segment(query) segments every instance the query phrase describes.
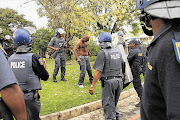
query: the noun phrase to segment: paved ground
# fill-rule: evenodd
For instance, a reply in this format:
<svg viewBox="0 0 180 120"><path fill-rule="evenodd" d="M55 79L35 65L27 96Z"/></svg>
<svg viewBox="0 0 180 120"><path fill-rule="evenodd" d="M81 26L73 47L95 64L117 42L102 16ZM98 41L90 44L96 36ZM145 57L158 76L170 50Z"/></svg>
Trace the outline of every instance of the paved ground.
<svg viewBox="0 0 180 120"><path fill-rule="evenodd" d="M121 116L120 120L140 120L139 108L135 107L135 103L136 105L139 101L138 97L135 95L133 95L129 97L120 101L118 104L118 107L121 114ZM94 111L87 114L82 115L74 118L68 120L104 120L104 118L103 113L104 115L103 109L99 109L99 110Z"/></svg>

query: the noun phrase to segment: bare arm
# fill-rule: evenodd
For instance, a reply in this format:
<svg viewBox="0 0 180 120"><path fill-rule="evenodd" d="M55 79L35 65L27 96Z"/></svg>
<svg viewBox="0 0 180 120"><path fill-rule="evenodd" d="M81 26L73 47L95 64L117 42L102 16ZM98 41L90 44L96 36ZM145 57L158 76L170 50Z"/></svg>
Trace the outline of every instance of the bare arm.
<svg viewBox="0 0 180 120"><path fill-rule="evenodd" d="M9 86L8 86L4 88L0 91L3 99L5 103L11 111L15 117L16 119L17 120L27 120L27 116L25 103L23 95L21 90L19 86L20 85L14 84Z"/></svg>
<svg viewBox="0 0 180 120"><path fill-rule="evenodd" d="M94 93L95 86L101 74L101 71L97 70L95 70L95 72L92 84L94 87L90 87L89 92L92 96Z"/></svg>
<svg viewBox="0 0 180 120"><path fill-rule="evenodd" d="M87 48L88 54L90 57L92 56L89 50Z"/></svg>
<svg viewBox="0 0 180 120"><path fill-rule="evenodd" d="M48 46L48 48L50 48L54 50L59 51L59 48L51 47L53 46Z"/></svg>
<svg viewBox="0 0 180 120"><path fill-rule="evenodd" d="M76 58L79 63L80 59L78 57L76 50L78 50L78 49L80 42L78 41L75 46L73 51Z"/></svg>

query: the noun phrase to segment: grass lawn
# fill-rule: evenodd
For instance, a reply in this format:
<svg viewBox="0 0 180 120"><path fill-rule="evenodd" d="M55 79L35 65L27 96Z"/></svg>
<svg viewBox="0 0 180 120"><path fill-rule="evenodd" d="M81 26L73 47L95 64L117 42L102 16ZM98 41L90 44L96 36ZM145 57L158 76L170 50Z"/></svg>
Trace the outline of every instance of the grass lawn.
<svg viewBox="0 0 180 120"><path fill-rule="evenodd" d="M89 88L90 86L88 74L86 72L86 76L84 82L84 87L83 89L78 87L77 84L79 79L80 71L79 66L76 61L67 61L66 64L66 74L65 78L69 81L67 82L59 81L60 79L60 70L59 72L56 78L57 78L58 82L57 83L53 83L53 78L52 76L54 68L54 60L52 59L47 59L47 72L48 70L50 76L48 80L49 81L42 81L41 79L42 90L40 91L41 99L41 111L40 115L43 115L51 113L60 111L77 106L94 101L99 100L101 97L101 82L99 81L96 86L95 91L95 93L92 97L89 93ZM92 66L96 57L93 57L89 59L92 61L91 64ZM124 90L126 90L133 87L132 83ZM94 69L92 69L94 76Z"/></svg>
<svg viewBox="0 0 180 120"><path fill-rule="evenodd" d="M76 61L67 61L66 70L66 74L65 78L69 81L67 82L59 81L61 77L60 76L60 70L56 78L58 81L57 83L53 83L53 76L52 76L54 68L54 60L52 59L47 59L47 71L48 71L50 76L48 80L49 81L42 81L41 79L42 90L40 91L41 99L41 115L42 115L59 111L69 108L77 106L100 99L101 97L101 83L99 82L97 83L95 91L95 95L91 96L89 93L89 88L90 86L88 74L86 72L86 76L84 82L84 87L83 89L78 87L77 84L79 79L80 71L79 66ZM92 68L93 72L93 76L94 75L94 71ZM93 64L93 62L90 63Z"/></svg>

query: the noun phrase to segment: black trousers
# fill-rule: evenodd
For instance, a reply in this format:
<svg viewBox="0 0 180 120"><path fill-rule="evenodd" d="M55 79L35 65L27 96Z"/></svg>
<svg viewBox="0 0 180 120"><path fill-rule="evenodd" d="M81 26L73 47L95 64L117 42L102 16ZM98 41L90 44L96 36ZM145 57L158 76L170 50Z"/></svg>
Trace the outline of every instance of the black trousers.
<svg viewBox="0 0 180 120"><path fill-rule="evenodd" d="M139 98L141 99L142 93L143 88L142 87L140 75L142 72L142 70L140 66L132 66L131 69L133 77L133 83L134 89L135 89L137 93Z"/></svg>

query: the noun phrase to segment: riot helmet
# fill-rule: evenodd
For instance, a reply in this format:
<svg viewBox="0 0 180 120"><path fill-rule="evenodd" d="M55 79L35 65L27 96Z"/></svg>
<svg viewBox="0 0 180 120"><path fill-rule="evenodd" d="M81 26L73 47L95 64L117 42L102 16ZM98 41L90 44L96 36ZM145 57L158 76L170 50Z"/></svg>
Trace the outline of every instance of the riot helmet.
<svg viewBox="0 0 180 120"><path fill-rule="evenodd" d="M33 38L29 32L25 29L24 28L20 28L18 29L14 32L13 37L14 43L18 45L19 46L24 45L31 44L33 40Z"/></svg>
<svg viewBox="0 0 180 120"><path fill-rule="evenodd" d="M5 35L5 36L4 40L8 40L13 38L9 35Z"/></svg>
<svg viewBox="0 0 180 120"><path fill-rule="evenodd" d="M108 32L102 32L99 34L99 38L97 39L99 39L99 43L106 42L112 42L112 38L110 33Z"/></svg>
<svg viewBox="0 0 180 120"><path fill-rule="evenodd" d="M124 35L122 31L120 31L116 34L119 36L123 37L123 35Z"/></svg>
<svg viewBox="0 0 180 120"><path fill-rule="evenodd" d="M180 0L136 0L136 3L137 9L141 10L141 15L140 19L143 31L144 31L144 33L150 36L152 35L152 26L150 24L150 20L153 19L160 18L167 19L171 19L180 18L180 14L178 14L180 11Z"/></svg>
<svg viewBox="0 0 180 120"><path fill-rule="evenodd" d="M55 31L56 36L59 35L67 33L61 28L57 28Z"/></svg>

